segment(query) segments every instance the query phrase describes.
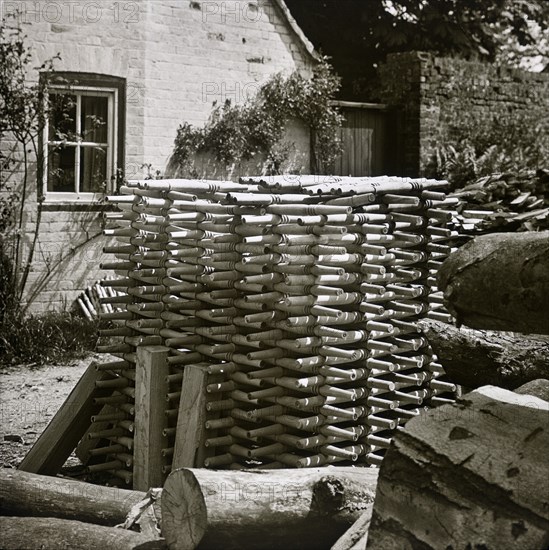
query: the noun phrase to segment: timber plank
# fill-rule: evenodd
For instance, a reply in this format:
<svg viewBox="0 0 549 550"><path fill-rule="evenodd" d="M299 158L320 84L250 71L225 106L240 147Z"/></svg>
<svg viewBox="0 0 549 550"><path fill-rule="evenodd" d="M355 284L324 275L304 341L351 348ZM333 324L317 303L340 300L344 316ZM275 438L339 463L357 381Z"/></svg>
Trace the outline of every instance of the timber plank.
<svg viewBox="0 0 549 550"><path fill-rule="evenodd" d="M165 463L160 451L166 446L167 440L162 431L167 427L166 406L166 398L168 387L166 379L169 373L169 367L167 360L169 349L163 346L146 346L137 348L136 376L135 385L135 418L134 451L133 486L134 490L147 491L150 487L161 487L165 478L161 468Z"/></svg>
<svg viewBox="0 0 549 550"><path fill-rule="evenodd" d="M204 467L205 449L204 443L206 436L205 424L206 420L206 388L208 377L206 366L198 365L186 365L182 385L182 397L180 403L176 433L172 470L185 467Z"/></svg>
<svg viewBox="0 0 549 550"><path fill-rule="evenodd" d="M93 398L109 394L109 390L99 389L95 387L95 382L113 376L106 372L96 371L93 361L86 370L63 404L23 460L18 469L27 472L48 475L56 475L91 424L91 415L99 413L101 406L93 403Z"/></svg>

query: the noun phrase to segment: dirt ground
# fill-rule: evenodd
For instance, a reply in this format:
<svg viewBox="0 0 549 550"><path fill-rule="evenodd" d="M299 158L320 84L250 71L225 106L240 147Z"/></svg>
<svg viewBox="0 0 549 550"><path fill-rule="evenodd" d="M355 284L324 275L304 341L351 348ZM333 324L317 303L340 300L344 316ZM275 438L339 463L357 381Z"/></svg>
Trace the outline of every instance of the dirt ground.
<svg viewBox="0 0 549 550"><path fill-rule="evenodd" d="M91 361L96 358L93 354L85 359L71 364L39 367L17 366L0 368L0 463L2 467L17 467L69 394ZM78 464L77 458L72 455L67 464Z"/></svg>

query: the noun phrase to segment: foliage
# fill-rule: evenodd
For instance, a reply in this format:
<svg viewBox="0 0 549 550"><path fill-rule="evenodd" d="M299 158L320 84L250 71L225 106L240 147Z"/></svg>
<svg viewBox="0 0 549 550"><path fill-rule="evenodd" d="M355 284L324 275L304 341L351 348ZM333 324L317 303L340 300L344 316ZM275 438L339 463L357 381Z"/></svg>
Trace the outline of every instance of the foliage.
<svg viewBox="0 0 549 550"><path fill-rule="evenodd" d="M465 111L457 124L450 128L449 138L445 145L437 147L430 169L431 175L448 179L455 188L460 188L477 178L496 173L521 171L526 167L533 169L544 168L549 154L549 137L542 122L529 113L513 113L506 116L492 116L486 119L481 119L476 115L470 113L466 116Z"/></svg>
<svg viewBox="0 0 549 550"><path fill-rule="evenodd" d="M309 127L311 134L312 171L327 170L339 152L337 133L343 118L331 104L339 86L339 79L325 59L314 70L312 78L308 79L295 72L286 77L278 73L261 86L256 96L242 105L234 105L228 100L222 105L214 104L210 117L203 128L196 128L185 122L179 127L175 141L173 159L180 167L190 168L195 153L208 151L214 154L216 160L227 166L249 160L263 152L267 157L266 168L269 173L278 173L290 152L291 144L283 143L283 134L287 121L293 118L301 120Z"/></svg>
<svg viewBox="0 0 549 550"><path fill-rule="evenodd" d="M23 318L21 314L12 310L5 316L0 318L0 364L4 365L25 363L37 366L54 362L64 362L83 357L93 350L97 341L98 321L90 321L79 315L66 312L60 313L51 313Z"/></svg>
<svg viewBox="0 0 549 550"><path fill-rule="evenodd" d="M331 104L340 86L340 78L334 74L332 67L324 60L315 69L312 79L305 79L296 71L285 80L280 74L272 77L260 91L266 105L281 117L293 117L301 119L310 129L312 141L311 146L313 172L317 172L330 166L335 160L340 150L339 144L337 140L337 131L341 126L342 118L339 113Z"/></svg>
<svg viewBox="0 0 549 550"><path fill-rule="evenodd" d="M157 169L155 169L151 163L146 163L148 164L143 164L141 165L141 169L146 169L147 173L144 179L149 180L156 180L163 179L163 177L161 171Z"/></svg>
<svg viewBox="0 0 549 550"><path fill-rule="evenodd" d="M196 151L201 150L203 147L204 136L203 138L203 130L194 127L188 123L185 122L178 127L173 154L180 166L185 167L189 166L192 161L192 157Z"/></svg>
<svg viewBox="0 0 549 550"><path fill-rule="evenodd" d="M497 33L498 41L498 49L496 55L496 60L502 64L527 70L539 71L549 66L549 32L547 32L547 25L540 22L535 19L526 18L522 23L527 29L528 40L518 40L512 27L500 23L499 27L501 30ZM545 22L549 17L549 12L545 16Z"/></svg>
<svg viewBox="0 0 549 550"><path fill-rule="evenodd" d="M288 7L308 38L327 55L331 57L338 72L343 78L343 88L346 99L376 100L376 68L391 53L410 51L428 51L444 56L456 56L486 60L519 63L526 54L540 55L546 65L549 61L549 43L540 39L549 27L549 2L542 0L362 0L349 1L330 0L287 0Z"/></svg>
<svg viewBox="0 0 549 550"><path fill-rule="evenodd" d="M19 301L23 293L33 259L41 217L43 197L41 188L37 185L37 197L38 209L34 238L27 250L27 258L23 261L23 247L22 243L24 206L29 196L30 153L39 158L38 139L45 126L47 114L51 108L50 100L47 92L54 62L58 56L47 60L34 70L40 73L41 78L32 79L32 53L25 43L25 36L19 26L10 26L4 18L0 30L0 138L12 144L12 151L4 151L0 159L2 166L0 181L0 254L5 255L11 253L10 262L2 260L5 269L8 265L12 271L9 287ZM10 173L22 170L22 182L17 188L10 179ZM14 242L7 243L6 236L10 233Z"/></svg>

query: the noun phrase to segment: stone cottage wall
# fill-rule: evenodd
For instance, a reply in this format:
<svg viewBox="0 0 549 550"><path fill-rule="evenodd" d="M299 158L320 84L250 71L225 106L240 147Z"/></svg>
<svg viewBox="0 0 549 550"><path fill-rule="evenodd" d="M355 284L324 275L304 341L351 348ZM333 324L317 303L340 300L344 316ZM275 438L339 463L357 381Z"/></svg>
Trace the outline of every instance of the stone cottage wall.
<svg viewBox="0 0 549 550"><path fill-rule="evenodd" d="M423 175L434 154L436 147L452 138L456 129L472 120L489 123L491 119L526 116L540 123L549 131L549 73L535 73L482 63L449 58L441 58L425 53L408 53L389 55L387 62L379 68L382 101L389 104L396 112L399 125L398 138L400 145L400 170L402 175L413 176Z"/></svg>
<svg viewBox="0 0 549 550"><path fill-rule="evenodd" d="M255 93L259 84L277 72L299 70L308 75L314 60L287 21L274 0L188 1L148 0L73 2L58 0L6 0L0 4L3 16L17 12L35 56L33 67L59 53L62 59L55 64L55 70L103 74L126 79L125 155L123 164L127 178L140 178L144 173L143 165L151 165L153 170L165 172L179 124L185 121L198 126L206 122L214 101L220 103L228 99L239 104ZM59 310L71 305L82 290L105 274L98 269L105 240L101 235L103 207L97 205L53 202L45 198L37 245L25 300L32 302L30 311ZM36 225L36 180L34 176L27 206L23 237L26 243L32 243ZM21 165L10 176L15 183L21 181ZM302 147L308 152L307 133L301 131Z"/></svg>

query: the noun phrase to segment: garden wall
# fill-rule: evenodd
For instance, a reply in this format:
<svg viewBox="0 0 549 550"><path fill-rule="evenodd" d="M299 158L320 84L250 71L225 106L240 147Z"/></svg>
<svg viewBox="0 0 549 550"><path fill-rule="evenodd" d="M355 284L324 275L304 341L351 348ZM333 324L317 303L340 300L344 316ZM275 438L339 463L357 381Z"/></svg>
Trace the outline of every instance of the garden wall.
<svg viewBox="0 0 549 550"><path fill-rule="evenodd" d="M457 136L462 128L474 128L478 131L495 120L501 125L521 119L525 125L539 125L539 132L549 133L549 74L530 72L478 62L449 58L442 58L426 53L413 52L389 55L386 63L379 68L381 86L380 99L394 109L398 120L399 163L395 163L395 173L413 177L425 174L438 146Z"/></svg>

